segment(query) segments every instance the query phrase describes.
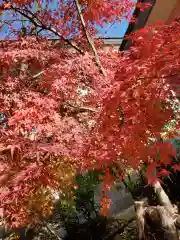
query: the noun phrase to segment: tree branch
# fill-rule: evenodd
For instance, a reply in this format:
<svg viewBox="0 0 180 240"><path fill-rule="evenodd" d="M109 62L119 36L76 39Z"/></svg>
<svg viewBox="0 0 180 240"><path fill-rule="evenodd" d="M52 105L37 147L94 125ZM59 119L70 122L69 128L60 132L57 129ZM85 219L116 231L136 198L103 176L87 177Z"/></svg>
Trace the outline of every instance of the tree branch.
<svg viewBox="0 0 180 240"><path fill-rule="evenodd" d="M134 204L136 212L137 229L138 231L138 239L141 240L146 239L145 234L145 217L144 219L146 207L145 206L145 202L143 201L136 201Z"/></svg>
<svg viewBox="0 0 180 240"><path fill-rule="evenodd" d="M156 183L152 185L152 186L160 204L161 205L165 207L166 207L167 210L171 213L175 212L174 211L174 208L169 198L162 187L159 181L156 182Z"/></svg>
<svg viewBox="0 0 180 240"><path fill-rule="evenodd" d="M24 9L22 10L12 5L11 4L10 8L6 9L6 8L3 10L12 10L18 13L23 16L29 20L37 27L41 28L43 30L47 30L59 37L61 39L73 48L79 52L79 53L84 54L84 52L74 43L70 40L61 35L56 29L42 23L39 18L35 15L29 10L28 9Z"/></svg>
<svg viewBox="0 0 180 240"><path fill-rule="evenodd" d="M74 105L67 101L65 101L65 105L66 104L80 112L87 112L85 111L92 112L98 112L96 109L88 107Z"/></svg>
<svg viewBox="0 0 180 240"><path fill-rule="evenodd" d="M92 39L89 34L86 27L86 23L85 22L82 14L81 7L78 0L74 0L75 2L79 17L84 31L90 47L92 49L95 59L95 61L101 73L105 76L106 76L106 75L105 71L100 62L100 60L97 52Z"/></svg>
<svg viewBox="0 0 180 240"><path fill-rule="evenodd" d="M38 73L32 76L33 80L34 79L38 77L44 73L44 70L43 70Z"/></svg>

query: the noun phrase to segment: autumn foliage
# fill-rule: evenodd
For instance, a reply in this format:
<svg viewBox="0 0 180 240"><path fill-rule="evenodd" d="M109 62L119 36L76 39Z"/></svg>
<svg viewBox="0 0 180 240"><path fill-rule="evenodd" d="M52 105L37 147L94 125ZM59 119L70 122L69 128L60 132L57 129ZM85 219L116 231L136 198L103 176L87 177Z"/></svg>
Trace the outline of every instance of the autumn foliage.
<svg viewBox="0 0 180 240"><path fill-rule="evenodd" d="M48 40L46 35L22 37L15 41L2 41L0 52L0 110L1 114L0 147L0 185L1 191L0 206L3 210L5 219L13 226L24 225L30 222L35 222L39 219L39 215L47 216L51 213L54 200L52 192L56 191L65 195L75 184L74 180L76 174L96 168L105 169L114 162L118 165L120 172L119 178L123 177L128 166L137 170L143 161L147 166L147 176L149 183L153 183L157 178L162 176L165 172L155 173L156 166L165 166L171 163L171 157L177 153L169 143L157 143L156 139L160 139L165 124L176 118L177 125L172 134L177 134L179 120L177 111L173 110L173 101L167 101L174 96L171 84L180 81L180 40L180 21L176 20L169 26L159 25L142 30L131 36L133 40L133 45L130 51L124 53L104 52L100 42L96 46L101 63L106 73L106 77L99 71L84 33L73 1L58 1L58 11L48 10L49 1L44 9L41 1L20 1L14 0L1 6L1 12L11 10L18 14L18 9L27 16L33 4L37 4L35 19L38 28L42 27L52 34L64 36L58 44L53 40ZM107 21L111 22L117 20L117 16L127 17L133 4L127 1L80 1L87 27L91 35L96 32L93 23L102 24ZM104 182L104 190L116 179L111 177L109 171L106 171ZM77 41L75 45L66 39L71 33ZM19 36L21 29L11 29L16 37ZM105 197L102 202L106 207L110 204ZM62 47L62 42L66 42L71 47ZM68 14L60 16L61 11ZM52 24L56 31L51 28Z"/></svg>

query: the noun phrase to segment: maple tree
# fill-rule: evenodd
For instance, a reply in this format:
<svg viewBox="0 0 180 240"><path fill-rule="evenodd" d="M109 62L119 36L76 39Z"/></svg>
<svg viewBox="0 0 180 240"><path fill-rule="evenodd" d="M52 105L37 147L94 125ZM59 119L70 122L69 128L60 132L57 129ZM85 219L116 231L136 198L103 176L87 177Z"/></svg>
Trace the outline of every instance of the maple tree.
<svg viewBox="0 0 180 240"><path fill-rule="evenodd" d="M53 195L53 189L64 195L74 186L76 173L82 173L91 169L99 168L105 171L104 182L104 192L115 180L107 167L112 164L117 164L119 171L119 179L123 177L127 168L138 169L142 162L146 162L147 168L146 174L149 183L153 183L161 176L168 173L162 170L156 174L156 167L170 164L175 152L172 146L168 143L157 143L156 139L161 138L164 126L172 120L176 119L176 127L172 134L177 134L179 124L178 111L173 109L174 101L167 101L175 95L170 82L178 82L180 77L180 54L178 50L180 46L180 23L178 19L168 26L159 25L141 30L131 36L134 42L130 51L121 54L111 51L103 52L101 40L93 43L92 36L97 33L96 24L102 25L107 22L119 21L123 18L129 18L134 3L127 0L121 1L57 1L54 9L48 7L53 1L43 1L12 0L1 3L1 14L10 11L17 22L22 15L27 22L25 34L20 26L13 27L11 21L3 23L8 25L16 41L2 41L0 50L1 54L0 65L0 96L1 128L0 141L1 145L0 172L0 183L1 191L0 206L3 210L4 217L11 226L25 225L30 222L36 222L39 218L39 214L45 216L51 214L54 200ZM102 213L106 213L110 202L105 196L102 201ZM59 42L47 40L58 36ZM63 43L67 44L71 48L62 47ZM140 4L139 7L143 8L148 6Z"/></svg>

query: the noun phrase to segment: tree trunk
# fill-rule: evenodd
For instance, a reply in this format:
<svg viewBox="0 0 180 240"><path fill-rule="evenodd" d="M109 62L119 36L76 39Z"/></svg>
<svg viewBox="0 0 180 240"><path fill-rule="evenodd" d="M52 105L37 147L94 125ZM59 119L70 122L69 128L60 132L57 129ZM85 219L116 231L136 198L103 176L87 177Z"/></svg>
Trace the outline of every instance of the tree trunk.
<svg viewBox="0 0 180 240"><path fill-rule="evenodd" d="M180 217L177 213L177 208L171 204L171 202L169 198L163 189L160 183L156 182L153 186L153 188L156 194L158 201L160 205L156 206L148 206L148 203L144 201L139 201L135 202L135 206L137 223L138 232L139 236L139 240L154 240L152 239L161 240L177 240L179 239L177 227L178 229L180 226Z"/></svg>

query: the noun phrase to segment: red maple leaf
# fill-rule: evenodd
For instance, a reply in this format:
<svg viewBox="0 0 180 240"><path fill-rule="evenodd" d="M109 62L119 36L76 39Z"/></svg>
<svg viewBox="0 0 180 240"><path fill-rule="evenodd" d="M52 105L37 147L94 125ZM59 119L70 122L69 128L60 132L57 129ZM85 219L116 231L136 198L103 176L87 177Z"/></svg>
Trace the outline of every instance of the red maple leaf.
<svg viewBox="0 0 180 240"><path fill-rule="evenodd" d="M175 164L171 167L173 168L175 172L180 171L180 164Z"/></svg>
<svg viewBox="0 0 180 240"><path fill-rule="evenodd" d="M162 177L166 176L170 176L170 172L168 170L164 169L162 169L162 170L158 172L158 176L161 176L159 177L164 176Z"/></svg>
<svg viewBox="0 0 180 240"><path fill-rule="evenodd" d="M4 5L4 9L7 9L11 7L12 3L8 2L10 3L5 3Z"/></svg>

